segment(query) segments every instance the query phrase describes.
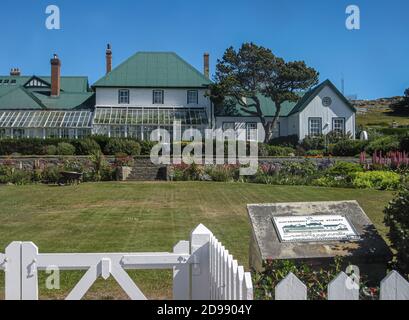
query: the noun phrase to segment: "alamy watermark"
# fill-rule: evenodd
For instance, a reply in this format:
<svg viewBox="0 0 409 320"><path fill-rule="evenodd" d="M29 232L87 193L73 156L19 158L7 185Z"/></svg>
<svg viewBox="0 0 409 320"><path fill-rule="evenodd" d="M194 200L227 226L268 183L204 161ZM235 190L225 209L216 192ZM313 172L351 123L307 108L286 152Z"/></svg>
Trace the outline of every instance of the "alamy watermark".
<svg viewBox="0 0 409 320"><path fill-rule="evenodd" d="M361 26L361 22L360 9L357 5L349 5L346 9L347 18L345 22L345 25L348 30L360 30Z"/></svg>
<svg viewBox="0 0 409 320"><path fill-rule="evenodd" d="M61 21L60 10L58 6L54 5L50 5L46 7L45 13L48 15L46 19L45 24L46 28L50 30L60 30L61 28Z"/></svg>
<svg viewBox="0 0 409 320"><path fill-rule="evenodd" d="M190 128L183 131L180 122L175 122L173 125L172 135L167 129L157 129L151 132L149 140L159 142L151 149L150 158L152 163L169 165L188 164L208 165L213 164L219 165L228 164L240 165L240 175L245 176L256 174L258 169L258 139L264 139L264 130L261 128L249 130L241 129L236 130L230 129L226 130L218 129L204 129L204 136L201 130ZM182 141L190 141L185 145L182 149ZM258 138L247 140L247 136Z"/></svg>

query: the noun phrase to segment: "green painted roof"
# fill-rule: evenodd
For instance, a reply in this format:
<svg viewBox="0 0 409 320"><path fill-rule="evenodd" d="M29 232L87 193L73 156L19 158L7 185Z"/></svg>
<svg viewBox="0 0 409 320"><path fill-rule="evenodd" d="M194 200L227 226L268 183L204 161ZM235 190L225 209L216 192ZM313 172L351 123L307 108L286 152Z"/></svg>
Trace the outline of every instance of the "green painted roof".
<svg viewBox="0 0 409 320"><path fill-rule="evenodd" d="M0 110L64 110L87 108L93 107L94 93L89 90L88 77L61 77L61 91L59 97L50 97L50 84L51 78L47 76L0 76ZM46 86L33 88L24 86L34 78L43 82Z"/></svg>
<svg viewBox="0 0 409 320"><path fill-rule="evenodd" d="M94 84L93 87L192 87L197 88L209 85L212 82L192 66L176 54L172 52L138 52L132 56Z"/></svg>
<svg viewBox="0 0 409 320"><path fill-rule="evenodd" d="M325 81L308 91L300 94L300 100L297 102L289 102L287 101L282 104L280 112L280 116L283 117L289 116L300 112L305 109L307 105L311 102L313 98L317 96L322 89L326 86L330 86L339 97L355 112L357 111L332 83L329 79ZM250 116L252 115L243 110L241 106L233 101L233 99L226 99L222 107L216 108L216 116L222 116L226 117L231 116ZM258 97L260 99L261 107L264 116L268 117L272 117L275 115L276 109L275 103L269 98L259 94ZM249 110L251 111L255 111L255 107Z"/></svg>

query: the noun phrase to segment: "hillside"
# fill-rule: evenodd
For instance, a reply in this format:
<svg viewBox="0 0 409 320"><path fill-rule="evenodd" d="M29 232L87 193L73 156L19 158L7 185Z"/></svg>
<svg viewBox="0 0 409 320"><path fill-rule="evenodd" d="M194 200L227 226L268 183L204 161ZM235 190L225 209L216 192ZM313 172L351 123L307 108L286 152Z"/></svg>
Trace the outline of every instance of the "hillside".
<svg viewBox="0 0 409 320"><path fill-rule="evenodd" d="M391 127L394 122L396 126L405 126L409 125L409 106L405 106L403 102L405 100L400 96L395 96L397 97L383 98L372 100L356 100L352 101L353 106L357 109L357 124L365 126L374 126Z"/></svg>

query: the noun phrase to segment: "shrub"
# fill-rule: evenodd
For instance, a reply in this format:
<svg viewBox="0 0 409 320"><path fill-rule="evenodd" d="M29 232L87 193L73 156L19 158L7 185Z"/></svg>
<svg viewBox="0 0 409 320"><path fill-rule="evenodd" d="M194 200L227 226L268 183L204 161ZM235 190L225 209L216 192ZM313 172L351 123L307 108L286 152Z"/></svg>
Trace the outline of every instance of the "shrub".
<svg viewBox="0 0 409 320"><path fill-rule="evenodd" d="M238 170L236 166L226 165L216 165L208 168L207 168L206 172L210 177L212 181L223 182L227 182L232 181L236 178L238 178Z"/></svg>
<svg viewBox="0 0 409 320"><path fill-rule="evenodd" d="M394 190L398 188L400 184L400 175L396 173L389 171L370 171L366 172L360 172L356 173L354 179L352 183L355 188L360 188L364 189L367 188L383 190Z"/></svg>
<svg viewBox="0 0 409 320"><path fill-rule="evenodd" d="M263 263L263 272L255 273L253 277L255 299L260 300L270 300L275 298L275 286L291 272L307 286L308 300L327 300L327 290L329 283L349 264L340 257L335 257L325 269L321 268L317 270L307 263L301 262L295 262L292 260L268 260ZM361 289L360 292L360 300L371 300L377 298L373 292L372 288L366 287L367 277L363 275L360 282Z"/></svg>
<svg viewBox="0 0 409 320"><path fill-rule="evenodd" d="M104 152L108 155L113 155L119 153L126 153L124 154L135 156L140 154L141 148L139 144L135 141L134 140L115 138L116 139L111 139L105 147Z"/></svg>
<svg viewBox="0 0 409 320"><path fill-rule="evenodd" d="M315 157L323 156L325 152L324 150L308 150L305 154L306 156Z"/></svg>
<svg viewBox="0 0 409 320"><path fill-rule="evenodd" d="M369 143L365 149L368 154L372 155L374 152L379 151L385 154L389 152L395 151L399 150L399 140L394 136L385 136L387 137L382 137L374 140Z"/></svg>
<svg viewBox="0 0 409 320"><path fill-rule="evenodd" d="M100 150L105 150L106 145L107 145L112 138L107 137L109 136L101 135L94 135L93 137L92 135L92 140L99 144L100 148Z"/></svg>
<svg viewBox="0 0 409 320"><path fill-rule="evenodd" d="M76 150L74 146L72 144L64 142L59 142L57 146L57 154L60 155L74 155Z"/></svg>
<svg viewBox="0 0 409 320"><path fill-rule="evenodd" d="M77 155L90 155L98 151L101 151L101 148L99 144L94 140L90 138L84 138L86 139L82 139L75 142L76 152Z"/></svg>
<svg viewBox="0 0 409 320"><path fill-rule="evenodd" d="M55 155L59 154L57 152L57 147L54 145L49 145L44 147L44 153L47 155Z"/></svg>
<svg viewBox="0 0 409 320"><path fill-rule="evenodd" d="M332 176L347 176L352 175L358 172L363 172L364 170L363 168L360 164L356 163L341 161L337 161L333 166L327 169L326 174Z"/></svg>
<svg viewBox="0 0 409 320"><path fill-rule="evenodd" d="M389 228L389 232L388 236L391 242L392 246L396 251L396 266L402 273L409 274L409 185L404 185L400 191L384 210L385 216L385 223Z"/></svg>
<svg viewBox="0 0 409 320"><path fill-rule="evenodd" d="M61 177L60 170L58 166L51 166L46 168L45 168L42 174L42 176L43 182L48 183L58 183L58 182Z"/></svg>
<svg viewBox="0 0 409 320"><path fill-rule="evenodd" d="M263 143L259 143L258 146L258 153L260 157L268 157L269 155L269 145Z"/></svg>
<svg viewBox="0 0 409 320"><path fill-rule="evenodd" d="M330 153L335 156L355 156L360 154L365 148L368 143L366 141L354 140L342 140L330 147Z"/></svg>
<svg viewBox="0 0 409 320"><path fill-rule="evenodd" d="M11 176L10 175L10 180L9 182L16 185L23 185L28 184L32 182L32 177L30 172L24 170L16 169L14 171L13 169Z"/></svg>
<svg viewBox="0 0 409 320"><path fill-rule="evenodd" d="M270 156L285 157L296 154L294 149L290 147L277 146L271 145L273 146L268 146L267 151L268 149L268 155Z"/></svg>
<svg viewBox="0 0 409 320"><path fill-rule="evenodd" d="M312 176L316 174L318 170L317 165L313 162L309 160L305 160L307 161L299 162L295 162L287 161L283 163L280 173L292 175L296 175L304 177L308 176Z"/></svg>
<svg viewBox="0 0 409 320"><path fill-rule="evenodd" d="M124 153L119 153L115 155L115 166L118 167L126 167L124 166L130 167L134 166L135 161L133 157L128 155Z"/></svg>
<svg viewBox="0 0 409 320"><path fill-rule="evenodd" d="M405 136L401 138L400 143L400 150L407 152L409 152L409 135L405 135Z"/></svg>
<svg viewBox="0 0 409 320"><path fill-rule="evenodd" d="M302 142L301 145L303 149L307 151L310 150L317 150L324 149L325 147L325 136L323 135L319 135L321 136L306 136Z"/></svg>
<svg viewBox="0 0 409 320"><path fill-rule="evenodd" d="M158 142L150 141L142 140L144 141L140 141L139 143L141 147L141 150L140 154L143 155L150 155L151 150L157 143Z"/></svg>
<svg viewBox="0 0 409 320"><path fill-rule="evenodd" d="M271 145L280 146L291 147L295 148L298 145L299 139L298 135L290 135L288 136L282 136L274 138L268 143Z"/></svg>

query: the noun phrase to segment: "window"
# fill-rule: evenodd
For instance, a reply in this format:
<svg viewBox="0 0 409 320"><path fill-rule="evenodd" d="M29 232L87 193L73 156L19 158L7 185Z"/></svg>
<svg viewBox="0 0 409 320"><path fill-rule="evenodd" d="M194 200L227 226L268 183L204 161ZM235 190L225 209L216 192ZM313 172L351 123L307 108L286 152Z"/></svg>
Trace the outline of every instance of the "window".
<svg viewBox="0 0 409 320"><path fill-rule="evenodd" d="M153 104L164 104L164 91L162 90L153 90Z"/></svg>
<svg viewBox="0 0 409 320"><path fill-rule="evenodd" d="M129 104L129 90L125 90L123 89L118 91L118 103L121 104Z"/></svg>
<svg viewBox="0 0 409 320"><path fill-rule="evenodd" d="M188 90L187 93L187 104L198 104L198 91L196 90Z"/></svg>
<svg viewBox="0 0 409 320"><path fill-rule="evenodd" d="M16 80L14 78L12 81L11 79L11 84L14 85L16 84Z"/></svg>
<svg viewBox="0 0 409 320"><path fill-rule="evenodd" d="M246 137L247 141L257 141L257 123L246 123Z"/></svg>
<svg viewBox="0 0 409 320"><path fill-rule="evenodd" d="M309 136L316 136L321 135L322 131L322 119L320 118L309 118Z"/></svg>
<svg viewBox="0 0 409 320"><path fill-rule="evenodd" d="M332 121L332 128L333 132L340 134L345 134L345 118L333 118Z"/></svg>
<svg viewBox="0 0 409 320"><path fill-rule="evenodd" d="M8 84L9 82L9 80L4 80L4 84Z"/></svg>

